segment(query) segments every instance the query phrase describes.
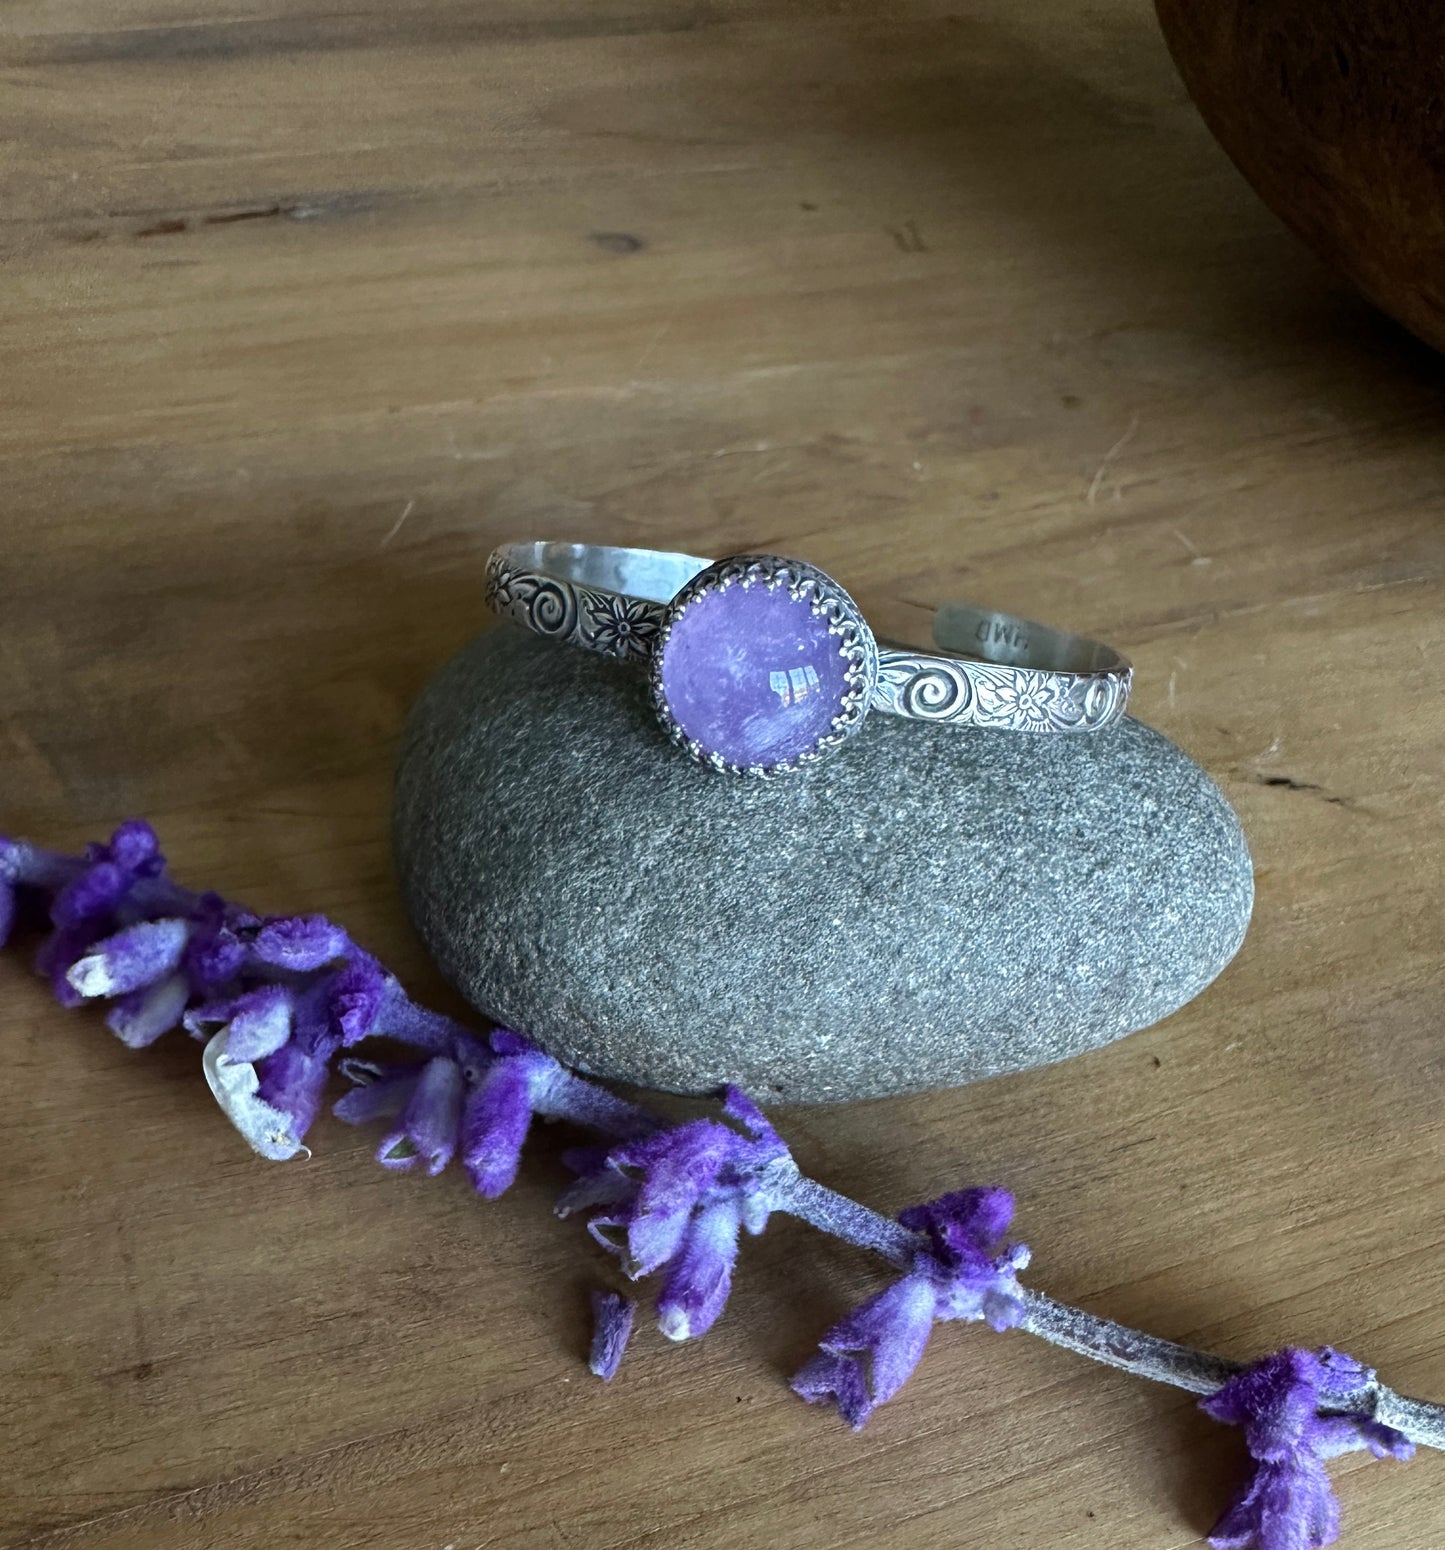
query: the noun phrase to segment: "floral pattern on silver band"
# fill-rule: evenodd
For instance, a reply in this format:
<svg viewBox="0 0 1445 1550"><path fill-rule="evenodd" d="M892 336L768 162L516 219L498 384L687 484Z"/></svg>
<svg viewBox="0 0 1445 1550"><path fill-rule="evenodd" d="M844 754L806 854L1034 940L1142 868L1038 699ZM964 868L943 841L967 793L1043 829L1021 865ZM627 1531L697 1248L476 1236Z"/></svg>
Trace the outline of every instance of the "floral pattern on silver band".
<svg viewBox="0 0 1445 1550"><path fill-rule="evenodd" d="M1132 680L1132 670L1083 674L1059 673L886 649L880 653L879 675L873 698L873 708L912 719L1001 730L1049 733L1095 730L1112 722L1120 714Z"/></svg>
<svg viewBox="0 0 1445 1550"><path fill-rule="evenodd" d="M538 634L619 659L649 660L668 609L659 603L579 586L559 577L546 576L511 565L501 553L494 553L487 564L486 603L493 611L510 618Z"/></svg>
<svg viewBox="0 0 1445 1550"><path fill-rule="evenodd" d="M504 545L492 554L486 571L486 601L492 609L540 635L604 655L649 665L654 705L665 731L695 758L719 770L767 776L816 761L851 736L871 710L942 725L1047 734L1086 732L1107 727L1124 714L1132 683L1132 667L1120 654L1105 645L1023 619L966 604L944 603L934 617L935 652L878 640L847 593L826 573L801 561L748 553L716 562L681 553L545 541ZM727 593L732 587L782 589L826 623L850 664L834 719L811 744L772 764L708 751L682 729L662 682L669 641L697 598ZM786 673L772 673L778 684L786 684Z"/></svg>

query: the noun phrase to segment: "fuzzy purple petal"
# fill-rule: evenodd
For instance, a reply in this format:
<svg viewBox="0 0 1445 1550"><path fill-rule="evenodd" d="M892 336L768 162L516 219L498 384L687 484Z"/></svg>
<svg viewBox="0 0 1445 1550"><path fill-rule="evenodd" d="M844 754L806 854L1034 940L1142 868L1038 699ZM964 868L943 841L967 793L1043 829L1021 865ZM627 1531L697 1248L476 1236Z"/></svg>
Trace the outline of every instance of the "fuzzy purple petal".
<svg viewBox="0 0 1445 1550"><path fill-rule="evenodd" d="M599 1206L611 1207L629 1203L635 1199L638 1187L636 1179L624 1175L610 1165L608 1149L599 1146L568 1149L563 1155L563 1162L579 1176L559 1196L555 1209L556 1215L563 1217Z"/></svg>
<svg viewBox="0 0 1445 1550"><path fill-rule="evenodd" d="M15 887L8 877L0 873L0 948L6 944L14 927L18 912L18 904Z"/></svg>
<svg viewBox="0 0 1445 1550"><path fill-rule="evenodd" d="M70 983L69 970L104 933L105 925L97 921L58 927L42 942L35 956L35 970L49 980L53 996L60 1005L71 1008L81 1005L86 998Z"/></svg>
<svg viewBox="0 0 1445 1550"><path fill-rule="evenodd" d="M299 1142L310 1128L320 1107L329 1075L326 1057L304 1050L293 1040L255 1064L259 1081L257 1095L263 1103L287 1116L291 1124L291 1135Z"/></svg>
<svg viewBox="0 0 1445 1550"><path fill-rule="evenodd" d="M194 984L197 996L221 995L246 966L249 952L228 923L225 903L217 894L206 894L201 897L193 917L194 924L185 959L185 967Z"/></svg>
<svg viewBox="0 0 1445 1550"><path fill-rule="evenodd" d="M285 986L264 985L243 994L229 1005L227 1052L232 1059L254 1063L279 1049L290 1037L292 1022L292 994Z"/></svg>
<svg viewBox="0 0 1445 1550"><path fill-rule="evenodd" d="M360 1060L349 1059L341 1063L342 1074L357 1084L333 1105L333 1113L345 1123L357 1125L383 1118L395 1118L403 1113L415 1090L424 1066L423 1061L391 1066L384 1066Z"/></svg>
<svg viewBox="0 0 1445 1550"><path fill-rule="evenodd" d="M639 1190L628 1228L629 1250L637 1276L650 1273L676 1255L693 1209L702 1193L713 1184L735 1137L726 1127L701 1119L614 1149L614 1163L640 1172Z"/></svg>
<svg viewBox="0 0 1445 1550"><path fill-rule="evenodd" d="M905 1227L928 1236L937 1252L947 1253L970 1247L987 1251L997 1244L1009 1227L1014 1211L1013 1195L1004 1188L980 1187L953 1192L900 1213L899 1220Z"/></svg>
<svg viewBox="0 0 1445 1550"><path fill-rule="evenodd" d="M350 944L346 933L319 915L274 918L265 922L258 931L252 944L252 951L260 962L297 972L308 972L320 968L342 956Z"/></svg>
<svg viewBox="0 0 1445 1550"><path fill-rule="evenodd" d="M122 996L158 981L172 973L180 964L190 930L189 923L180 919L168 918L135 924L96 943L67 971L67 978L74 989L85 998Z"/></svg>
<svg viewBox="0 0 1445 1550"><path fill-rule="evenodd" d="M893 1397L913 1373L928 1342L934 1318L936 1294L928 1276L918 1273L905 1277L860 1306L831 1329L820 1343L823 1358L834 1358L831 1362L815 1358L801 1369L793 1381L794 1390L810 1401L833 1397L843 1417L856 1429L862 1426L873 1408Z"/></svg>
<svg viewBox="0 0 1445 1550"><path fill-rule="evenodd" d="M1030 1252L1026 1246L1017 1243L992 1262L990 1275L983 1285L976 1287L978 1314L996 1333L1018 1327L1025 1319L1028 1307L1024 1292L1017 1279L1017 1272L1030 1263Z"/></svg>
<svg viewBox="0 0 1445 1550"><path fill-rule="evenodd" d="M113 912L134 880L127 870L111 861L99 861L85 870L57 894L51 909L51 917L56 926L65 927L102 920Z"/></svg>
<svg viewBox="0 0 1445 1550"><path fill-rule="evenodd" d="M1413 1458L1416 1450L1416 1444L1401 1431L1379 1422L1361 1418L1354 1422L1355 1429L1361 1442L1376 1459L1392 1458L1398 1461L1407 1461Z"/></svg>
<svg viewBox="0 0 1445 1550"><path fill-rule="evenodd" d="M729 1084L724 1086L722 1096L722 1106L725 1114L743 1126L755 1141L783 1146L781 1139L774 1128L748 1094L738 1087Z"/></svg>
<svg viewBox="0 0 1445 1550"><path fill-rule="evenodd" d="M428 1174L435 1175L444 1168L456 1151L464 1091L464 1081L460 1067L448 1057L438 1056L426 1063L402 1114L399 1126L382 1141L377 1157L384 1167L406 1172L419 1162Z"/></svg>
<svg viewBox="0 0 1445 1550"><path fill-rule="evenodd" d="M493 1063L478 1086L467 1098L462 1127L462 1162L475 1188L486 1199L497 1199L514 1181L518 1171L521 1152L531 1124L531 1074L527 1055L504 1056Z"/></svg>
<svg viewBox="0 0 1445 1550"><path fill-rule="evenodd" d="M874 1404L881 1404L894 1396L915 1370L930 1337L934 1310L934 1291L924 1278L909 1275L868 1302L825 1337L822 1346L839 1351L870 1351L869 1387Z"/></svg>
<svg viewBox="0 0 1445 1550"><path fill-rule="evenodd" d="M330 984L328 1012L339 1046L349 1047L377 1031L376 1026L386 992L387 976L378 963L368 955L363 955L344 965L333 977Z"/></svg>
<svg viewBox="0 0 1445 1550"><path fill-rule="evenodd" d="M854 1430L861 1430L871 1415L873 1407L861 1362L855 1356L838 1354L824 1350L808 1361L791 1380L792 1389L809 1403L834 1402L841 1417Z"/></svg>
<svg viewBox="0 0 1445 1550"><path fill-rule="evenodd" d="M1249 1452L1257 1460L1272 1461L1289 1457L1302 1443L1319 1407L1320 1362L1313 1352L1289 1347L1252 1365L1199 1404L1215 1420L1243 1427Z"/></svg>
<svg viewBox="0 0 1445 1550"><path fill-rule="evenodd" d="M729 1294L737 1255L742 1206L736 1195L728 1195L698 1209L688 1224L679 1253L668 1265L658 1303L659 1325L664 1335L673 1340L683 1340L703 1335L719 1317Z"/></svg>
<svg viewBox="0 0 1445 1550"><path fill-rule="evenodd" d="M148 1046L162 1035L180 1024L190 993L189 982L183 973L175 973L156 983L122 996L110 1009L105 1019L108 1027L129 1047L138 1049Z"/></svg>
<svg viewBox="0 0 1445 1550"><path fill-rule="evenodd" d="M1339 1532L1339 1509L1323 1463L1306 1452L1292 1461L1261 1463L1249 1485L1224 1514L1208 1538L1213 1550L1318 1550L1335 1542Z"/></svg>
<svg viewBox="0 0 1445 1550"><path fill-rule="evenodd" d="M594 1331L589 1356L589 1370L605 1381L611 1381L619 1368L632 1332L636 1307L635 1302L615 1292L594 1290L592 1296Z"/></svg>

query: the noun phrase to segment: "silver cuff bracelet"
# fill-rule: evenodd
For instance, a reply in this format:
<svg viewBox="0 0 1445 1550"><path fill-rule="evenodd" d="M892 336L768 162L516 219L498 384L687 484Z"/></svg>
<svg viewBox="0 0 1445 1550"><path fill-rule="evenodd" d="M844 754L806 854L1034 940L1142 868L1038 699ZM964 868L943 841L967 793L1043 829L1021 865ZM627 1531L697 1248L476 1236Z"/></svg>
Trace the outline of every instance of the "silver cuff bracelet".
<svg viewBox="0 0 1445 1550"><path fill-rule="evenodd" d="M649 664L654 705L668 734L697 760L722 771L771 776L815 762L854 735L870 710L954 726L1041 733L1092 731L1110 725L1125 712L1133 673L1128 661L1109 646L1002 613L956 603L943 604L934 617L935 654L877 640L850 596L826 573L802 562L770 555L742 555L715 562L681 553L553 542L503 544L488 559L487 605L540 635L606 655Z"/></svg>

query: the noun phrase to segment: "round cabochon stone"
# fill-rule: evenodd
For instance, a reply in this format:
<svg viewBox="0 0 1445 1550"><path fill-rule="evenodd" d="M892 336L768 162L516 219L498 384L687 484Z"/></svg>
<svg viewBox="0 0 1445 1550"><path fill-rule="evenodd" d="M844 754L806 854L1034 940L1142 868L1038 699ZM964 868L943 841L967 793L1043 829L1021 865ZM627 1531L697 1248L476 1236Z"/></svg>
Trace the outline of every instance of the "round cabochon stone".
<svg viewBox="0 0 1445 1550"><path fill-rule="evenodd" d="M839 636L805 596L794 595L785 585L733 584L695 597L670 625L661 660L661 686L668 710L688 738L696 740L703 755L717 754L728 764L764 767L791 761L813 749L830 731L849 691L848 660Z"/></svg>

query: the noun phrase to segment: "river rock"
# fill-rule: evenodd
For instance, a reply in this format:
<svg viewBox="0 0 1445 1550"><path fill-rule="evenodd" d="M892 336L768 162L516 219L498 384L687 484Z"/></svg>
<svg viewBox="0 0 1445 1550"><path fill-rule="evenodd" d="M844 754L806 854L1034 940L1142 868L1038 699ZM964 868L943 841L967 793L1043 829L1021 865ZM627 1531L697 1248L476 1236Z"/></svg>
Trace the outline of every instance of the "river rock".
<svg viewBox="0 0 1445 1550"><path fill-rule="evenodd" d="M478 637L436 675L409 717L398 774L394 834L401 886L411 917L441 968L482 1013L534 1038L565 1063L602 1076L687 1093L734 1081L763 1102L842 1100L951 1085L1058 1061L1157 1022L1201 992L1231 960L1245 933L1253 898L1251 859L1233 809L1204 771L1158 732L1128 718L1105 731L1056 737L929 726L876 713L846 746L820 765L770 782L724 775L697 765L671 745L654 719L641 670L499 626Z"/></svg>

